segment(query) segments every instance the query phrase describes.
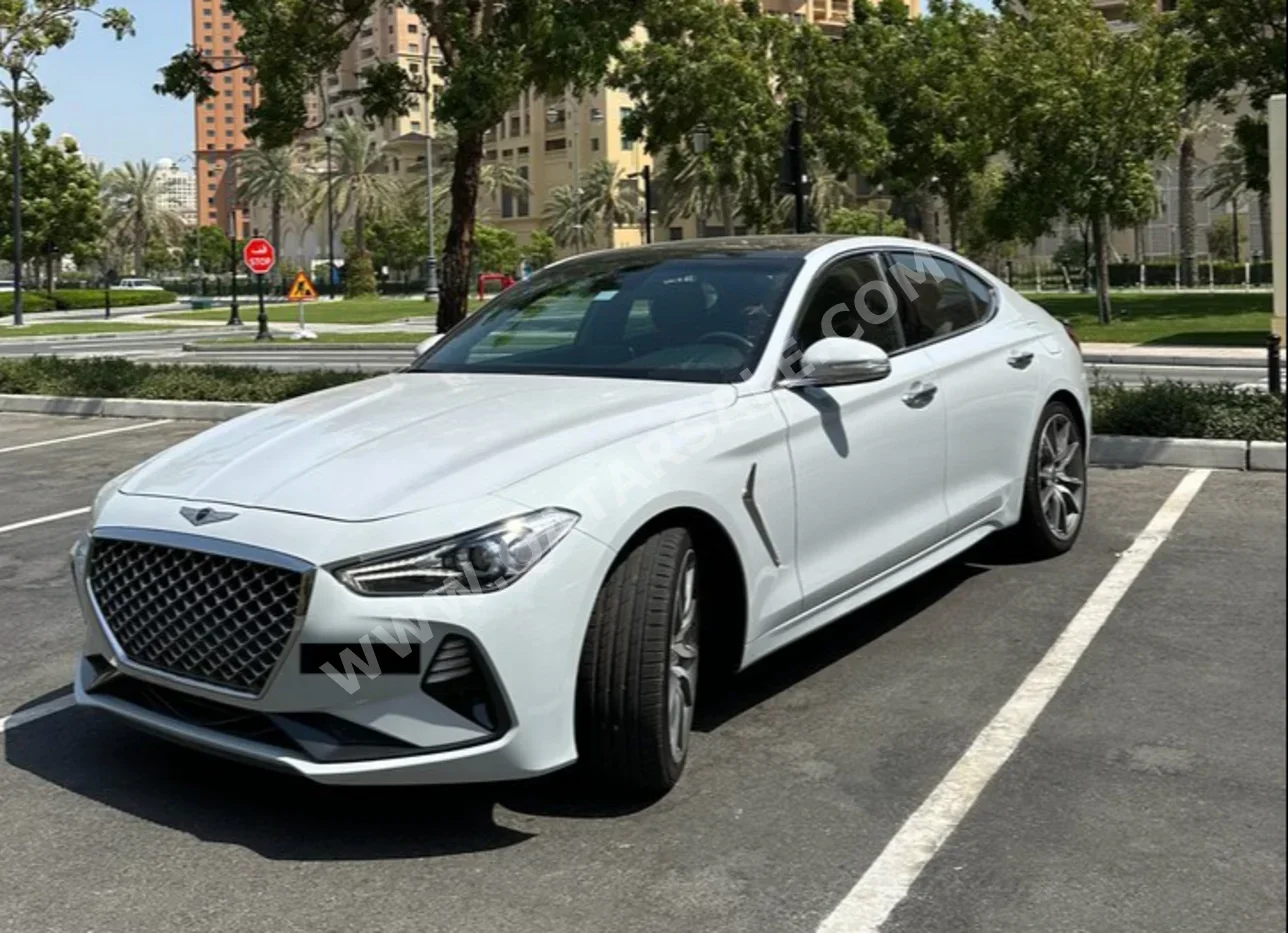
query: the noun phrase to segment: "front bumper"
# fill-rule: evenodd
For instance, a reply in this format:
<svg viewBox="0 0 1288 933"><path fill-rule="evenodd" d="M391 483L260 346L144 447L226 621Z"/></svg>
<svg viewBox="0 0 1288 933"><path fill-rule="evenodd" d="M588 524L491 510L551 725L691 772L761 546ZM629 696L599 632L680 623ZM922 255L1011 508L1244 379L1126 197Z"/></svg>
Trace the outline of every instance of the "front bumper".
<svg viewBox="0 0 1288 933"><path fill-rule="evenodd" d="M311 594L294 635L260 695L249 696L139 664L124 651L105 623L87 579L86 546L73 551L73 577L87 625L85 648L76 673L76 699L82 705L103 710L166 738L223 755L333 784L418 784L482 782L530 777L554 771L575 761L574 710L577 665L597 588L613 558L610 549L575 529L517 584L494 593L446 597L375 599L354 594L321 567L347 557L454 533L527 510L503 500L490 499L372 523L340 523L319 518L243 509L208 542L224 551L241 547L290 555L311 566ZM422 685L432 663L449 644L468 647L491 690L492 715L477 716ZM196 551L203 541L180 515L177 500L116 495L104 507L96 528L143 529L175 536ZM385 651L400 644L415 652L414 666L382 669L362 645ZM340 659L347 644L354 652L317 673L317 652Z"/></svg>

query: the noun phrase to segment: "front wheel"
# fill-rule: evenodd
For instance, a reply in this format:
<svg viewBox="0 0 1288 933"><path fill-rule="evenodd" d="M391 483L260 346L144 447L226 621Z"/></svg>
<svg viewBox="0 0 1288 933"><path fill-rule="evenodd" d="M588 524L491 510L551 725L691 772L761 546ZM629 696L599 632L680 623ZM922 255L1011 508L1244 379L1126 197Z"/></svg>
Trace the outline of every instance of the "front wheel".
<svg viewBox="0 0 1288 933"><path fill-rule="evenodd" d="M576 727L579 756L584 768L622 790L657 794L668 790L678 781L687 759L697 690L699 613L698 556L688 531L682 528L664 529L638 543L618 561L600 591L589 626L579 668Z"/></svg>
<svg viewBox="0 0 1288 933"><path fill-rule="evenodd" d="M1043 411L1034 440L1027 471L1021 520L1012 533L1012 541L1024 556L1040 558L1057 556L1068 552L1076 543L1085 521L1087 501L1087 445L1081 421L1068 405L1054 400Z"/></svg>

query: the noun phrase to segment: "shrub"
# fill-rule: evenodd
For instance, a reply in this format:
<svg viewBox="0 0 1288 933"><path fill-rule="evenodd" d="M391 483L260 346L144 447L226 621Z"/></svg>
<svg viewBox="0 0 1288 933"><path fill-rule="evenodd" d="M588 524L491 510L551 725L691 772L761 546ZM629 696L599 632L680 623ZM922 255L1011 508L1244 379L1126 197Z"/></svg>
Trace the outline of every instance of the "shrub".
<svg viewBox="0 0 1288 933"><path fill-rule="evenodd" d="M54 309L54 303L47 295L37 292L31 292L24 290L23 297L23 303L24 313L46 311ZM10 292L0 293L0 317L12 316L14 300L14 293Z"/></svg>
<svg viewBox="0 0 1288 933"><path fill-rule="evenodd" d="M1115 384L1101 385L1093 389L1094 429L1097 434L1214 439L1285 441L1285 399L1267 393L1241 390L1231 384L1203 385L1174 382L1149 383L1142 388L1129 388Z"/></svg>
<svg viewBox="0 0 1288 933"><path fill-rule="evenodd" d="M85 360L69 360L56 357L0 358L0 393L102 398L131 398L272 403L369 378L363 373L322 371L286 372L231 366L144 365L120 358L100 358Z"/></svg>
<svg viewBox="0 0 1288 933"><path fill-rule="evenodd" d="M346 297L351 298L370 297L378 294L378 290L373 261L370 253L365 251L355 251L349 255L346 261L345 274L345 289Z"/></svg>

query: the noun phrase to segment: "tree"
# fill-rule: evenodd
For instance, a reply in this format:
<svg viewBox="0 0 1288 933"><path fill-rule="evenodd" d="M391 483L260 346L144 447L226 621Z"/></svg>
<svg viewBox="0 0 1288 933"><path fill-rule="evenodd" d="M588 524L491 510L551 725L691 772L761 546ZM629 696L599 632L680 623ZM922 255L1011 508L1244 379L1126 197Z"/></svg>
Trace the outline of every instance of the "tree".
<svg viewBox="0 0 1288 933"><path fill-rule="evenodd" d="M586 245L595 243L596 229L587 199L579 195L571 185L553 187L549 193L547 202L543 210L543 221L549 234L560 248L573 248L580 252Z"/></svg>
<svg viewBox="0 0 1288 933"><path fill-rule="evenodd" d="M831 172L822 164L817 162L806 171L811 184L807 202L808 213L812 220L812 227L830 230L829 219L839 211L846 209L854 200L853 192L847 180ZM786 194L779 198L777 217L782 228L789 228L795 208L795 197L791 194ZM873 213L880 227L886 222L881 215Z"/></svg>
<svg viewBox="0 0 1288 933"><path fill-rule="evenodd" d="M1270 204L1269 193L1267 104L1270 96L1288 92L1288 77L1285 66L1288 15L1283 0L1179 0L1172 27L1191 38L1193 51L1186 72L1187 99L1193 103L1214 102L1223 113L1232 114L1245 95L1255 113L1241 116L1235 123L1235 135L1247 161L1244 173L1249 189L1257 195L1263 231L1262 250L1269 256Z"/></svg>
<svg viewBox="0 0 1288 933"><path fill-rule="evenodd" d="M1239 262L1241 257L1241 247L1246 247L1247 243L1246 233L1238 228L1237 221L1237 214L1214 218L1208 230L1208 250L1213 259L1220 261Z"/></svg>
<svg viewBox="0 0 1288 933"><path fill-rule="evenodd" d="M522 260L523 256L516 237L512 232L485 225L479 225L476 232L477 252L477 266L483 272L497 272L509 274L517 270Z"/></svg>
<svg viewBox="0 0 1288 933"><path fill-rule="evenodd" d="M891 153L877 173L893 195L906 195L922 189L942 199L947 210L951 247L958 249L964 216L970 205L972 178L983 170L989 157L997 150L994 128L996 106L987 76L992 48L992 17L958 0L930 0L924 15L913 16L902 0L885 0L876 11L856 11L855 23L845 33L841 48L848 59L864 65L871 78L866 92L888 136Z"/></svg>
<svg viewBox="0 0 1288 933"><path fill-rule="evenodd" d="M887 217L882 213L863 207L855 208L843 207L835 210L829 217L824 226L825 233L854 236L905 236L907 231L907 225L902 219Z"/></svg>
<svg viewBox="0 0 1288 933"><path fill-rule="evenodd" d="M538 270L556 261L558 253L558 245L550 234L544 230L537 230L532 235L525 256L532 268Z"/></svg>
<svg viewBox="0 0 1288 933"><path fill-rule="evenodd" d="M606 233L606 246L612 246L616 228L635 223L639 212L639 200L635 187L625 178L625 173L618 164L606 160L595 163L582 179L582 198L585 202L591 225L599 223Z"/></svg>
<svg viewBox="0 0 1288 933"><path fill-rule="evenodd" d="M329 173L324 169L317 175L309 198L310 212L313 216L327 207L328 189L334 193L334 206L337 216L351 215L353 219L354 242L356 250L361 253L367 252L367 226L369 221L381 219L393 213L403 197L402 181L388 171L387 159L374 132L363 120L346 116L335 124L334 150ZM315 140L310 154L313 164L325 166L324 146L320 140Z"/></svg>
<svg viewBox="0 0 1288 933"><path fill-rule="evenodd" d="M1247 163L1243 149L1237 139L1232 138L1223 145L1217 161L1208 167L1206 174L1208 184L1202 192L1204 199L1214 199L1217 205L1231 205L1230 218L1217 218L1224 221L1226 229L1223 244L1227 254L1218 258L1240 260L1240 243L1246 243L1246 236L1238 230L1238 218L1240 201L1249 188L1247 173ZM1211 243L1214 232L1209 231L1209 252L1216 255L1218 249ZM1213 231L1217 223L1213 221Z"/></svg>
<svg viewBox="0 0 1288 933"><path fill-rule="evenodd" d="M206 225L187 229L183 239L183 260L185 265L190 267L199 262L202 269L208 274L228 270L234 250L225 231L217 225ZM241 256L240 243L235 251Z"/></svg>
<svg viewBox="0 0 1288 933"><path fill-rule="evenodd" d="M155 165L141 159L138 163L129 162L108 172L104 180L104 196L109 230L125 244L132 253L134 274L144 275L144 255L150 240L155 237L168 244L180 244L186 228L182 217L176 212L161 205L160 199L165 190L166 182Z"/></svg>
<svg viewBox="0 0 1288 933"><path fill-rule="evenodd" d="M752 227L770 223L777 199L774 191L788 113L775 94L775 46L789 42L791 27L779 19L715 0L654 0L643 22L651 40L623 51L612 82L629 93L636 105L623 126L628 138L643 140L651 153L662 158L660 201L664 217L695 216L701 225L713 213L719 212L726 227L731 227L739 211ZM690 145L692 132L701 124L710 131L710 146L704 154L694 153Z"/></svg>
<svg viewBox="0 0 1288 933"><path fill-rule="evenodd" d="M437 43L444 83L435 98L436 118L456 131L459 141L451 187L451 215L442 267L443 297L439 307L439 329L445 331L466 317L485 135L530 87L545 95L583 91L601 84L611 60L644 14L645 0L408 0L404 5L425 24L425 41ZM266 148L289 143L307 121L305 96L319 89L321 75L334 70L379 0L225 0L244 30L237 46L244 60L231 66L210 61L195 47L182 52L164 69L159 92L207 99L216 93L212 77L223 67L253 67L263 93L249 132ZM400 62L384 62L362 69L362 108L370 119L380 121L407 113L418 103L416 82Z"/></svg>
<svg viewBox="0 0 1288 933"><path fill-rule="evenodd" d="M306 203L310 192L309 178L301 171L297 152L293 146L266 150L255 147L243 151L236 158L237 195L239 200L248 204L268 207L270 212L270 237L273 244L280 248L282 243L283 219L284 211L298 209Z"/></svg>
<svg viewBox="0 0 1288 933"><path fill-rule="evenodd" d="M371 223L368 232L368 244L371 251L374 264L379 267L388 267L405 278L414 273L425 261L429 253L427 215L423 199L408 198L390 215ZM440 227L435 230L438 241L437 246L440 250L446 231Z"/></svg>
<svg viewBox="0 0 1288 933"><path fill-rule="evenodd" d="M510 162L497 159L484 161L479 171L478 198L489 201L504 193L520 194L531 191L531 185L519 172L518 166ZM445 127L435 140L435 211L450 212L452 192L451 180L455 172L457 145L457 137L450 127ZM413 185L418 188L422 185L417 180Z"/></svg>
<svg viewBox="0 0 1288 933"><path fill-rule="evenodd" d="M1195 260L1195 246L1197 230L1194 211L1194 186L1196 175L1196 146L1198 141L1212 130L1216 124L1209 109L1197 102L1187 104L1180 115L1180 142L1177 173L1179 206L1177 222L1180 246L1181 282L1185 287L1193 287L1196 283Z"/></svg>
<svg viewBox="0 0 1288 933"><path fill-rule="evenodd" d="M1082 0L1031 0L1025 6L1004 9L999 15L997 47L988 59L995 99L1006 102L998 139L1009 160L1003 194L998 200L988 226L998 238L1032 240L1049 231L1061 216L1087 222L1095 251L1100 321L1108 324L1111 318L1108 275L1110 226L1132 224L1154 197L1151 163L1173 150L1178 139L1187 43L1183 36L1163 29L1159 17L1136 3L1127 8L1127 28L1113 29L1096 9Z"/></svg>
<svg viewBox="0 0 1288 933"><path fill-rule="evenodd" d="M49 127L41 124L33 128L30 141L22 140L21 155L24 167L23 205L22 209L25 238L34 246L27 255L44 260L46 285L52 288L54 266L60 255L84 255L95 246L102 232L103 222L98 180L91 165L84 160L74 140L67 136L52 142ZM0 210L0 239L5 253L12 251L12 214ZM12 190L11 164L7 160L0 160L0 190ZM0 136L0 148L12 152L11 135L3 132Z"/></svg>

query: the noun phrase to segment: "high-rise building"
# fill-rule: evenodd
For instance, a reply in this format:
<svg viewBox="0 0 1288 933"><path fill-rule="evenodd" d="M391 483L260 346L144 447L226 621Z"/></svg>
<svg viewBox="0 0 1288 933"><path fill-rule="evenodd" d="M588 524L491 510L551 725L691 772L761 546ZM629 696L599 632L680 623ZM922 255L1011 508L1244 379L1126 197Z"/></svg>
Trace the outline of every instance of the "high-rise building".
<svg viewBox="0 0 1288 933"><path fill-rule="evenodd" d="M198 222L203 225L217 225L227 230L232 223L241 237L248 233L249 219L236 201L234 172L230 168L232 161L249 143L246 132L251 110L258 102L258 90L251 69L238 68L212 76L217 96L209 101L194 105L194 149L196 168L196 205ZM193 43L217 68L228 68L240 62L237 46L242 30L229 8L220 0L192 0L193 20Z"/></svg>
<svg viewBox="0 0 1288 933"><path fill-rule="evenodd" d="M197 220L197 184L195 172L180 167L174 160L164 158L157 161L156 167L160 180L161 193L158 199L158 205L163 209L178 214L187 224L195 224Z"/></svg>

